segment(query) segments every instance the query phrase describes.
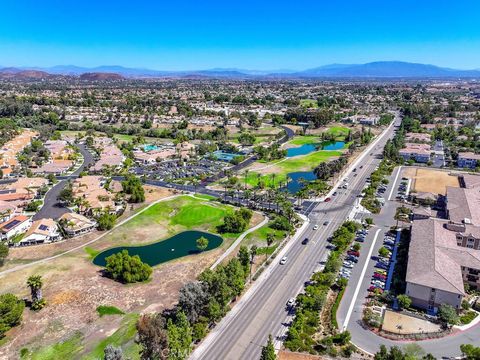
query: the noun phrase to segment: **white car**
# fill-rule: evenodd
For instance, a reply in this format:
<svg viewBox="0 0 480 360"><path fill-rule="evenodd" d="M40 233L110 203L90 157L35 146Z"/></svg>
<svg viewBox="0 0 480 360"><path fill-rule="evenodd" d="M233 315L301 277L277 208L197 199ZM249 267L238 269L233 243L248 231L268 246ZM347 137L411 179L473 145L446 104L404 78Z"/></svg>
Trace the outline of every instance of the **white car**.
<svg viewBox="0 0 480 360"><path fill-rule="evenodd" d="M285 256L280 260L279 264L280 262L280 265L282 265L286 264L287 260L287 257Z"/></svg>
<svg viewBox="0 0 480 360"><path fill-rule="evenodd" d="M295 304L295 300L294 298L290 298L287 302L287 304L286 302L287 307L291 307Z"/></svg>
<svg viewBox="0 0 480 360"><path fill-rule="evenodd" d="M350 268L350 269L354 267L353 263L347 261L346 260L343 264L344 267L349 268Z"/></svg>
<svg viewBox="0 0 480 360"><path fill-rule="evenodd" d="M320 226L316 225L313 227L313 230L317 230L319 227Z"/></svg>

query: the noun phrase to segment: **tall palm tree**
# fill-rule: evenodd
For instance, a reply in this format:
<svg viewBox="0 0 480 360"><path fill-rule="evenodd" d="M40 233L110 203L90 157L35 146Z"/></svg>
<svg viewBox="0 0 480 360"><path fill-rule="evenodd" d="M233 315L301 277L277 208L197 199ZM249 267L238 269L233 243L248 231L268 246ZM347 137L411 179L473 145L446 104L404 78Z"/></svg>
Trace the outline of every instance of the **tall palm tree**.
<svg viewBox="0 0 480 360"><path fill-rule="evenodd" d="M43 285L43 281L41 276L39 275L31 275L27 280L27 286L30 287L31 294L32 300L32 308L41 309L39 308L43 307L44 303L42 295L42 291L41 289Z"/></svg>

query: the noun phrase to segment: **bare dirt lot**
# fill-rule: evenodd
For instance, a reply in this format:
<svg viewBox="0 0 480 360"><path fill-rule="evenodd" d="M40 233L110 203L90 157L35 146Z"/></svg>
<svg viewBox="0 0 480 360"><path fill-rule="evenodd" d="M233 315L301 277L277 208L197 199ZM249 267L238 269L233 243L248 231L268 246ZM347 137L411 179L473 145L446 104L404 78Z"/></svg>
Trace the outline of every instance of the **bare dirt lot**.
<svg viewBox="0 0 480 360"><path fill-rule="evenodd" d="M146 283L123 285L102 276L100 268L92 264L92 254L86 252L83 247L57 258L0 276L0 293L12 293L22 298L29 298L29 290L26 285L27 278L31 275L41 275L44 283L43 293L48 305L39 312L33 312L26 307L21 325L8 332L4 345L0 349L0 359L10 359L19 358L20 349L26 348L32 354L38 353L49 354L48 356L32 357L32 359L50 359L59 358L58 350L50 351L52 345L63 341L72 346L72 350L64 353L69 355L62 358L91 358L98 355L98 347L108 341L119 345L133 358L137 358L134 353L128 352L136 349L133 343L133 334L121 335L123 340L118 340L119 332L126 331L124 324L126 319L132 319L129 330L134 329L135 314L159 311L176 303L179 290L185 283L194 279L220 256L233 239L228 239L220 248L198 255L181 258L155 267L151 280ZM47 257L73 247L73 242L81 245L85 238L77 238L63 243L15 249L10 256L11 266L34 259ZM100 317L96 310L99 305L114 306L128 314ZM106 236L91 245L92 249L97 251L112 246L112 239ZM167 196L171 193L155 189L147 192L149 203ZM252 226L262 221L263 217L257 213L252 220ZM136 230L132 229L139 237L130 243L144 243L145 241ZM191 222L191 213L184 216Z"/></svg>
<svg viewBox="0 0 480 360"><path fill-rule="evenodd" d="M451 175L447 172L438 170L414 168L408 168L403 171L403 176L412 179L412 190L419 192L429 192L431 193L445 195L447 186L456 187L460 187L459 181L457 176Z"/></svg>
<svg viewBox="0 0 480 360"><path fill-rule="evenodd" d="M384 317L382 328L383 330L399 334L411 334L429 332L436 332L441 330L440 326L424 320L409 316L396 312L390 311L386 311Z"/></svg>

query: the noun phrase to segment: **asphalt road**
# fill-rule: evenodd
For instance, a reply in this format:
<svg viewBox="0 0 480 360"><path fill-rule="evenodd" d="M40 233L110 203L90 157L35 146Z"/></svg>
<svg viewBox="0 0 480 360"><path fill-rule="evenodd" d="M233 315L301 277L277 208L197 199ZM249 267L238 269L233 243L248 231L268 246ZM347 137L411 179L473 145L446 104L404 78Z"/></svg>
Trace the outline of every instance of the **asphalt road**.
<svg viewBox="0 0 480 360"><path fill-rule="evenodd" d="M296 241L288 244L280 253L274 262L267 270L267 275L257 280L260 284L251 288L233 309L217 326L193 353L190 359L254 359L259 358L261 349L266 342L269 334L275 337L277 348L283 339L293 315L286 308L285 303L300 292L304 284L314 272L319 270L321 264L328 256L327 239L340 224L344 222L353 208L355 200L365 184L366 179L380 161L377 155L381 153L387 138L393 135L394 128L390 128L387 134L377 143L373 149L367 150L366 155L357 167L356 176L349 174L349 189L340 191L330 202L319 203L309 213L310 224ZM284 265L279 265L278 261L285 254L289 261ZM311 240L306 246L300 243L306 236ZM319 224L319 230L312 230L315 224ZM328 220L328 225L322 225Z"/></svg>
<svg viewBox="0 0 480 360"><path fill-rule="evenodd" d="M42 208L33 216L33 220L38 220L44 218L51 218L55 220L59 218L64 214L71 211L62 205L57 199L60 193L68 183L68 180L61 180L51 188L46 194L44 200L44 204ZM82 164L75 172L71 174L71 177L76 177L87 167L93 164L94 160L93 156L86 148L85 144L79 144L78 146L84 158L84 160Z"/></svg>

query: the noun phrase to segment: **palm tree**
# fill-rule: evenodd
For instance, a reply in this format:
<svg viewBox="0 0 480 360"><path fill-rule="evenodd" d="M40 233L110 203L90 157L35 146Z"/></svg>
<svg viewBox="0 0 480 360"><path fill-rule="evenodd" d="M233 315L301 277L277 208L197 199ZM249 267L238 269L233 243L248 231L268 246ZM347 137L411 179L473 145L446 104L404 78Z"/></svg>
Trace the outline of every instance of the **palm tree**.
<svg viewBox="0 0 480 360"><path fill-rule="evenodd" d="M244 175L244 188L246 191L248 179L249 170L247 168L244 173L245 177Z"/></svg>
<svg viewBox="0 0 480 360"><path fill-rule="evenodd" d="M267 247L270 247L273 243L275 239L275 235L272 233L267 233L267 237L266 239L267 243ZM265 251L265 260L267 259L267 255L268 251Z"/></svg>
<svg viewBox="0 0 480 360"><path fill-rule="evenodd" d="M43 281L41 276L39 275L31 275L27 280L27 286L30 287L32 302L31 308L34 310L38 310L44 307L45 305L45 301L42 296L42 291L41 289L43 285Z"/></svg>

